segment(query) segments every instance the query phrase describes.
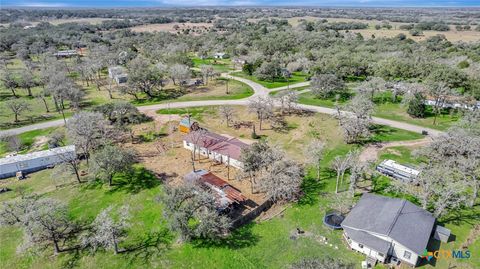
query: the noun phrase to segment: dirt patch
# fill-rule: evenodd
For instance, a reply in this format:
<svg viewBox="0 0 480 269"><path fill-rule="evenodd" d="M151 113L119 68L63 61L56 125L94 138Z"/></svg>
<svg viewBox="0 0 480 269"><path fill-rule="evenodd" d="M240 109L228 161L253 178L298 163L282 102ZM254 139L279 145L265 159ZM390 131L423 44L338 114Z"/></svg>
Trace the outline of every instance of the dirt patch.
<svg viewBox="0 0 480 269"><path fill-rule="evenodd" d="M431 138L427 137L419 140L407 141L401 141L384 143L380 143L372 144L366 147L361 153L359 158L361 162L375 161L378 159L378 155L380 151L387 148L401 146L407 146L405 147L414 146L423 146L428 144L431 142ZM395 152L400 155L402 155L398 152Z"/></svg>

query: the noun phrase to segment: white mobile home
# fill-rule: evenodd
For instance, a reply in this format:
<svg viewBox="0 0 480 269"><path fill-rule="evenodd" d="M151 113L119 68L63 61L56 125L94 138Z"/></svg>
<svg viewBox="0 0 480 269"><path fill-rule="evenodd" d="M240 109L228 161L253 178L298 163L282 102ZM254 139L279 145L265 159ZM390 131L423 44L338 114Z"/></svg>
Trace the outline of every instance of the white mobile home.
<svg viewBox="0 0 480 269"><path fill-rule="evenodd" d="M381 172L381 173L394 178L399 179L405 182L414 182L420 171L417 170L413 168L403 165L400 164L392 160L384 160L376 167L377 171Z"/></svg>
<svg viewBox="0 0 480 269"><path fill-rule="evenodd" d="M8 157L0 159L0 178L6 178L15 176L17 172L29 173L47 168L56 164L75 159L76 158L75 145L70 145L68 146L55 148L47 150L13 156Z"/></svg>
<svg viewBox="0 0 480 269"><path fill-rule="evenodd" d="M360 200L346 217L341 225L344 230L344 236L348 244L351 249L362 253L367 256L367 260L372 261L372 267L376 262L396 264L402 263L412 266L416 266L421 261L421 257L426 249L434 231L435 219L430 213L406 200L375 195L366 193Z"/></svg>

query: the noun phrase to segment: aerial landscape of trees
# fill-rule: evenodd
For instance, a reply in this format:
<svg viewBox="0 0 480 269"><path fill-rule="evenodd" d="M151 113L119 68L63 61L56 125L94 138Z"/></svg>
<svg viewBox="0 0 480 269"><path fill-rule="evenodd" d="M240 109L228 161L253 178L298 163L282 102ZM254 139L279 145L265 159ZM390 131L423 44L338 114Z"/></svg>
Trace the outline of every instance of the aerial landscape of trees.
<svg viewBox="0 0 480 269"><path fill-rule="evenodd" d="M479 23L478 10L454 9L445 12L435 9L240 8L162 9L0 9L0 158L73 145L77 156L66 159L44 171L28 173L25 180L6 179L5 193L0 192L0 241L7 240L4 265L31 268L52 262L52 269L96 266L108 268L152 267L171 268L223 267L236 268L351 268L365 257L344 251L342 233L322 227L322 216L331 209L346 215L364 192L406 199L428 211L461 238L448 247L478 247L480 169L480 46L474 30ZM200 184L183 181L184 171L198 172L205 169L220 174L248 195L246 204L220 211L217 196L228 197L225 185L223 196ZM376 165L387 158L410 164L421 171L414 184L391 179L374 171ZM214 131L226 136L219 141L237 143L240 167L230 167L230 155L212 158L213 153L199 145L212 142L205 137ZM453 41L452 34L459 32L473 36L471 41ZM126 82L119 82L116 71L126 76ZM478 259L464 262L475 269ZM61 56L60 51L70 51L74 56ZM187 139L194 144L190 153L187 149ZM338 254L338 260L328 258L329 253ZM278 255L286 248L292 255ZM392 36L380 36L384 30Z"/></svg>

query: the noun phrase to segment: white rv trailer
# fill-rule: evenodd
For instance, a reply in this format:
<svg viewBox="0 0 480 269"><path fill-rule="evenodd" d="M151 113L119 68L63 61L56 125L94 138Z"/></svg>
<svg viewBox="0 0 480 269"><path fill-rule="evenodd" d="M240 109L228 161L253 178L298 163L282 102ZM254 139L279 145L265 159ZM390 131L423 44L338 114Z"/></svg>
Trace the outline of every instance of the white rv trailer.
<svg viewBox="0 0 480 269"><path fill-rule="evenodd" d="M11 177L15 176L17 172L28 173L44 169L59 163L76 159L75 145L70 145L68 146L55 148L31 153L12 156L0 159L0 179L5 178Z"/></svg>
<svg viewBox="0 0 480 269"><path fill-rule="evenodd" d="M417 170L413 168L403 165L400 164L392 160L384 160L376 167L377 171L381 172L381 173L394 178L399 179L405 182L412 182L416 180L416 178L420 172Z"/></svg>

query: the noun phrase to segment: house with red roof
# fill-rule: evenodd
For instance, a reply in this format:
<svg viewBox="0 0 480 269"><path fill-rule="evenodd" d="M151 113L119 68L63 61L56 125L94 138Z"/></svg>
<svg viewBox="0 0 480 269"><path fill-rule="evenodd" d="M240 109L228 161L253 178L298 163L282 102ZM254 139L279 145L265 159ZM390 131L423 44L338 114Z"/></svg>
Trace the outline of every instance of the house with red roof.
<svg viewBox="0 0 480 269"><path fill-rule="evenodd" d="M201 155L206 156L213 160L239 169L243 169L243 163L241 160L241 150L250 146L236 138L233 138L206 131L199 132L197 131L190 133L184 137L183 142L184 148L197 152L199 151Z"/></svg>

